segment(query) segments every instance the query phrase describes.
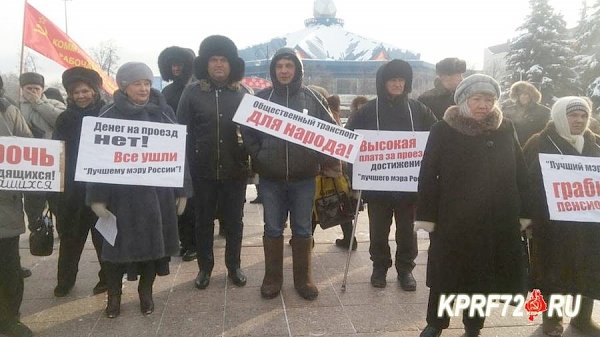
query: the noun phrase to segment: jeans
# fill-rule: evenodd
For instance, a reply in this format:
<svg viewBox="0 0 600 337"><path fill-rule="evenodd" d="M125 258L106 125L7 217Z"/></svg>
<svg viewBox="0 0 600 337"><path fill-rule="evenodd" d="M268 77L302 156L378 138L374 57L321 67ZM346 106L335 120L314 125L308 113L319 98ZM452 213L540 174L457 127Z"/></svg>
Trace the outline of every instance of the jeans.
<svg viewBox="0 0 600 337"><path fill-rule="evenodd" d="M395 219L396 226L395 239L397 246L395 257L395 265L398 272L399 273L412 271L415 265L414 261L418 253L416 234L414 231L414 201L406 198L388 197L368 201L368 209L370 240L370 245L369 250L374 268L391 268L392 262L388 237L390 230L393 216Z"/></svg>
<svg viewBox="0 0 600 337"><path fill-rule="evenodd" d="M280 238L283 234L285 224L289 212L291 230L294 237L307 238L312 237L312 215L313 203L315 192L315 181L314 177L302 180L294 181L272 180L261 177L260 183L261 193L263 199L264 219L265 223L264 230L264 236L272 238Z"/></svg>
<svg viewBox="0 0 600 337"><path fill-rule="evenodd" d="M228 270L234 270L240 267L240 259L243 229L242 221L246 190L246 180L214 180L199 178L194 183L194 196L196 220L195 228L196 236L197 262L201 270L212 271L214 264L213 248L214 236L214 223L217 207L220 211L222 224L225 231L226 246L225 251L225 263Z"/></svg>

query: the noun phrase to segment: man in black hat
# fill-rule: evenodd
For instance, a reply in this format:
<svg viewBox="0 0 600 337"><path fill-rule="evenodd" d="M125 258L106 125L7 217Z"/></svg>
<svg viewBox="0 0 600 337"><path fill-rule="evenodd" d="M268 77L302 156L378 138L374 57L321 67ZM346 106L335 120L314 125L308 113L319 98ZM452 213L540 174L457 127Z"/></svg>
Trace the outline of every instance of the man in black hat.
<svg viewBox="0 0 600 337"><path fill-rule="evenodd" d="M418 253L416 234L413 227L416 198L416 193L408 192L374 191L365 191L362 196L368 204L369 227L370 233L370 246L369 250L373 264L371 283L373 287L382 288L386 286L387 269L392 266L392 262L388 240L392 219L395 218L396 228L395 236L397 247L395 258L395 265L398 275L398 280L403 290L408 291L416 291L416 282L411 272L415 265L414 260ZM413 74L411 66L403 60L395 59L383 65L378 69L376 77L377 98L368 102L348 119L346 127L352 129L398 131L428 131L436 120L430 109L420 102L407 97L411 91Z"/></svg>
<svg viewBox="0 0 600 337"><path fill-rule="evenodd" d="M164 49L159 55L158 60L158 64L161 76L164 81L173 81L162 89L162 93L170 106L176 111L185 86L189 83L192 78L195 53L190 49L184 48L177 46L172 46ZM196 257L195 232L194 227L195 219L193 202L187 202L185 211L178 219L179 234L181 247L180 252L183 261L193 261Z"/></svg>
<svg viewBox="0 0 600 337"><path fill-rule="evenodd" d="M193 181L196 219L195 228L196 234L197 260L200 269L194 284L199 289L205 289L209 284L214 264L213 248L215 215L217 207L221 210L226 241L225 260L229 278L237 286L245 286L246 278L240 267L240 259L243 230L242 220L248 170L248 157L242 145L239 127L232 119L245 93L250 93L250 89L241 85L245 67L244 61L238 56L237 46L226 36L212 35L202 41L197 57L194 61L194 75L198 81L190 84L183 91L177 110L178 119L180 123L188 126L187 157Z"/></svg>
<svg viewBox="0 0 600 337"><path fill-rule="evenodd" d="M454 93L458 84L463 80L463 75L466 71L466 61L453 57L449 58L445 58L436 64L436 72L437 76L434 82L434 88L426 91L417 99L429 107L437 118L441 120L447 108L455 104L454 99Z"/></svg>

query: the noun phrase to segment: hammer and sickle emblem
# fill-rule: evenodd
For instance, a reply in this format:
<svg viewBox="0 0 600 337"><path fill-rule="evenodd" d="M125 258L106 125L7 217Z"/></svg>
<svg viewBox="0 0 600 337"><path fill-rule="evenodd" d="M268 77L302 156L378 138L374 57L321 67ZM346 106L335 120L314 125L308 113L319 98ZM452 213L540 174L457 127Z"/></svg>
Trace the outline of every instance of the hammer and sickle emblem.
<svg viewBox="0 0 600 337"><path fill-rule="evenodd" d="M48 36L48 32L44 24L45 22L46 21L40 18L38 23L36 23L34 30L36 32L47 37Z"/></svg>

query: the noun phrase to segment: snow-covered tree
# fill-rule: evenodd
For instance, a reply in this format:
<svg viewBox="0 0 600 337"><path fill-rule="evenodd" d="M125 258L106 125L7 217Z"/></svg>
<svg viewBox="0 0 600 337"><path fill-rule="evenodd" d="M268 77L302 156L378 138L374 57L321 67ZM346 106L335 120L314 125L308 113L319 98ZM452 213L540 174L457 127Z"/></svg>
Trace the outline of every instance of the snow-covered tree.
<svg viewBox="0 0 600 337"><path fill-rule="evenodd" d="M574 58L576 62L575 70L580 74L582 84L585 89L585 94L593 100L596 110L600 109L600 0L596 0L594 4L590 7L584 6L578 27L575 45L575 49L578 55Z"/></svg>
<svg viewBox="0 0 600 337"><path fill-rule="evenodd" d="M531 12L526 18L525 22L516 30L520 33L510 44L509 51L506 57L507 65L507 73L506 84L510 85L519 80L527 80L534 84L542 93L543 104L551 105L555 98L567 95L580 94L581 90L577 75L573 69L571 64L574 54L573 50L566 41L566 24L561 14L555 14L553 8L549 5L548 0L529 0Z"/></svg>

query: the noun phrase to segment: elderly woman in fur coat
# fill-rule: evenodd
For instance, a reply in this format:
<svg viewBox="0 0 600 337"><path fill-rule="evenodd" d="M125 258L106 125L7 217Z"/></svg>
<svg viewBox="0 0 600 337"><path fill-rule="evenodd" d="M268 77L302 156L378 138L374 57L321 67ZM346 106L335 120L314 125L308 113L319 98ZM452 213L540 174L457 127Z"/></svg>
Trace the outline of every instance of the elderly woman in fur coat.
<svg viewBox="0 0 600 337"><path fill-rule="evenodd" d="M169 274L169 259L179 253L179 241L177 227L177 215L182 213L185 208L187 197L191 196L191 182L186 168L186 177L183 188L160 187L93 183L88 185L86 200L98 217L109 217L111 212L116 218L118 232L114 246L110 245L107 241L103 241L102 254L108 286L108 301L105 313L110 318L116 318L120 313L121 292L123 274L127 272L128 280L135 280L140 276L138 288L141 312L146 316L154 311L152 288L156 275L160 276ZM129 62L122 65L117 72L116 79L119 88L114 94L114 103L102 108L98 117L176 124L176 116L162 94L151 86L153 75L151 70L145 63Z"/></svg>
<svg viewBox="0 0 600 337"><path fill-rule="evenodd" d="M521 145L524 145L532 135L539 132L543 129L550 118L550 109L540 104L541 98L541 93L531 83L523 81L518 81L513 84L510 89L510 100L503 105L502 109L504 116L512 121L517 133L517 136Z"/></svg>
<svg viewBox="0 0 600 337"><path fill-rule="evenodd" d="M600 137L589 130L591 108L585 98L569 96L558 99L553 106L551 112L552 119L542 132L533 136L527 143L524 149L525 157L528 163L534 197L533 220L532 224L533 232L532 258L533 264L533 280L535 287L540 288L544 295L559 294L583 294L579 314L570 321L571 325L588 336L600 336L600 327L591 320L594 299L600 299L600 246L597 241L600 236L600 219L592 223L550 220L538 154L543 153L590 157L600 157ZM550 336L562 336L563 329L561 317L543 315L543 332Z"/></svg>
<svg viewBox="0 0 600 337"><path fill-rule="evenodd" d="M459 85L455 93L456 106L448 108L443 119L432 127L422 162L419 180L417 209L415 229L424 229L430 233L430 245L428 253L427 284L430 288L426 327L420 337L440 336L443 329L448 328L450 318L446 315L438 316L437 311L441 294L484 294L495 293L514 294L524 291L525 270L520 235L520 216L527 222L521 200L527 200L527 171L520 147L515 137L512 123L503 117L496 103L500 92L499 84L491 77L476 73L464 79ZM485 318L476 315L471 317L464 311L463 320L467 337L479 336Z"/></svg>

